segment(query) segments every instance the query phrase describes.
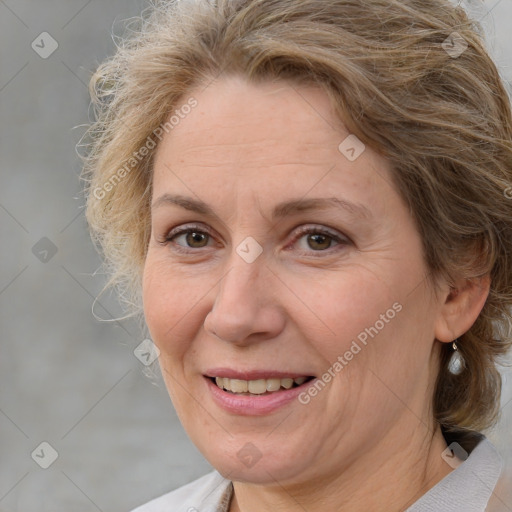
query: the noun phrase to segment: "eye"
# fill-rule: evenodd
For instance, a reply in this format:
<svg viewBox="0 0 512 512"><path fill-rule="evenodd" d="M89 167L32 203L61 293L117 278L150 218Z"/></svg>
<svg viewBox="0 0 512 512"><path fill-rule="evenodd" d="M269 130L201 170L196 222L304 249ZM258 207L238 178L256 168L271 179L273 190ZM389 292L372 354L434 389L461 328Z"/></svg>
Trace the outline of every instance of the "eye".
<svg viewBox="0 0 512 512"><path fill-rule="evenodd" d="M186 249L201 249L208 246L207 244L211 236L205 229L197 226L192 226L188 226L173 230L166 235L163 241L159 242L165 244L172 243L178 252L191 252ZM184 243L176 243L181 238Z"/></svg>
<svg viewBox="0 0 512 512"><path fill-rule="evenodd" d="M298 242L302 242L300 250L304 253L324 253L339 245L345 246L351 243L349 239L325 228L309 226L301 226L295 235L291 245L295 245ZM204 227L192 225L188 225L172 230L159 242L163 245L172 244L174 251L186 253L192 253L196 250L202 249L208 247L208 243L213 237ZM178 242L181 238L182 242Z"/></svg>
<svg viewBox="0 0 512 512"><path fill-rule="evenodd" d="M325 228L321 228L308 226L302 226L295 237L293 243L303 241L302 250L305 252L326 252L333 247L333 242L335 242L335 247L339 245L347 245L351 242L347 237L341 236Z"/></svg>

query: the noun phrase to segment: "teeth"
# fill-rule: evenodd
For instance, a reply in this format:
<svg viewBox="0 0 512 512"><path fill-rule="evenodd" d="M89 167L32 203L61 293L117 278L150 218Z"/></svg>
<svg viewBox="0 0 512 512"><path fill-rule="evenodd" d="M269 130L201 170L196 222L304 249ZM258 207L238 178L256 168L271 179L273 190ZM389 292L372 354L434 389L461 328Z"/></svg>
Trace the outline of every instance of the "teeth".
<svg viewBox="0 0 512 512"><path fill-rule="evenodd" d="M303 384L307 379L307 377L300 377L295 379L289 378L277 379L279 378L261 379L247 381L245 380L216 377L215 382L219 388L239 394L253 394L260 395L269 392L274 392L278 391L282 388L287 389L292 389L294 382L297 386Z"/></svg>
<svg viewBox="0 0 512 512"><path fill-rule="evenodd" d="M272 392L273 391L277 391L280 389L281 385L281 380L277 378L273 378L271 379L267 379L266 382L266 391Z"/></svg>
<svg viewBox="0 0 512 512"><path fill-rule="evenodd" d="M233 379L229 379L229 384L232 391L236 393L240 393L249 391L248 390L248 382L243 380Z"/></svg>
<svg viewBox="0 0 512 512"><path fill-rule="evenodd" d="M254 380L248 381L248 391L253 394L262 394L266 392L267 391L266 386L266 381L265 379L261 379L259 380Z"/></svg>
<svg viewBox="0 0 512 512"><path fill-rule="evenodd" d="M290 389L293 385L294 380L290 378L283 378L285 379L281 379L281 386L285 388L286 389Z"/></svg>

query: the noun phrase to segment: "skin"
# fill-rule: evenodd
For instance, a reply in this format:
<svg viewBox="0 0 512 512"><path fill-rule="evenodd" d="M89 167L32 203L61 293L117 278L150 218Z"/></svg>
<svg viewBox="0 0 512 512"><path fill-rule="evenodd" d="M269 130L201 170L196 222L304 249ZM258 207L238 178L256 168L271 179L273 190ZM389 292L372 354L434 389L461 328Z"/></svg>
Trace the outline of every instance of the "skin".
<svg viewBox="0 0 512 512"><path fill-rule="evenodd" d="M199 450L220 473L234 482L235 492L230 511L395 511L404 510L452 470L440 456L447 444L434 420L431 405L441 343L453 341L473 324L487 297L489 280L457 281L455 290L442 282L435 294L427 278L420 237L409 211L392 184L389 161L368 147L353 163L337 147L350 134L334 114L325 92L314 86L299 86L281 81L254 85L232 75L190 92L199 104L160 142L154 163L153 206L163 194L179 194L204 201L216 212L212 217L163 202L152 208L152 231L143 277L144 314L152 337L161 352L159 360L166 386L184 428ZM214 403L202 375L209 368L268 369L320 376L347 350L360 332L373 325L396 302L403 307L306 406L295 401L265 416L242 416L226 412ZM337 207L291 214L273 223L270 214L276 204L287 199L335 197L364 205L370 217L359 217ZM261 245L263 252L253 263L245 262L235 248L250 235ZM250 469L236 455L250 441L262 456ZM171 229L192 224L206 235L193 239L185 234L164 242ZM328 229L342 240L297 233L299 226Z"/></svg>

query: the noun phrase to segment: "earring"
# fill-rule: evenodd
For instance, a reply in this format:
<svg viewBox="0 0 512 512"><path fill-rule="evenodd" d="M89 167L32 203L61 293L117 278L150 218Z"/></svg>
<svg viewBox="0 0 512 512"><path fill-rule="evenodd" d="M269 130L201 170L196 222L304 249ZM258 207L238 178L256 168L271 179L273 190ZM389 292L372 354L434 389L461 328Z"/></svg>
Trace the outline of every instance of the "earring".
<svg viewBox="0 0 512 512"><path fill-rule="evenodd" d="M452 343L453 351L452 355L448 364L448 369L453 375L458 375L462 372L465 367L465 362L463 357L457 347L456 341Z"/></svg>

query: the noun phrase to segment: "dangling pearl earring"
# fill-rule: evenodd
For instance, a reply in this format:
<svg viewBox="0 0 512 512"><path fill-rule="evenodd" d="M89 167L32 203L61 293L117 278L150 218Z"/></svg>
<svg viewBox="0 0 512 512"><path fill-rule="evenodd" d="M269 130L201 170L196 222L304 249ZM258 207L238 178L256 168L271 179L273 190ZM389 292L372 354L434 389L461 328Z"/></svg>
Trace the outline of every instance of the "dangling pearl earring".
<svg viewBox="0 0 512 512"><path fill-rule="evenodd" d="M451 373L455 375L459 375L463 370L465 366L465 362L463 357L458 349L456 342L454 341L452 345L454 351L452 355L448 364L448 369Z"/></svg>

